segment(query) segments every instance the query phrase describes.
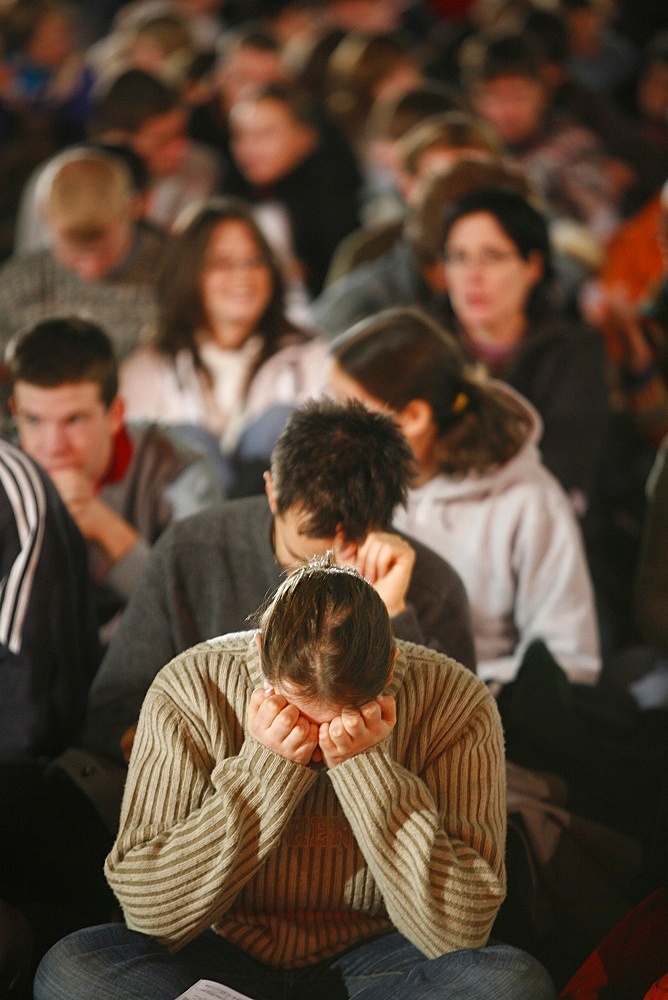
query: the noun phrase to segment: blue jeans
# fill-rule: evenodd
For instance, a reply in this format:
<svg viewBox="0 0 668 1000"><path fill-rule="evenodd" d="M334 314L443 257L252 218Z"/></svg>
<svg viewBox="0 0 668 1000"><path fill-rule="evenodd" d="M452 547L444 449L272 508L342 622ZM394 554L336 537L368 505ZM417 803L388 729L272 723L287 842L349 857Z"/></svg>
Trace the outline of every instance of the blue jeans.
<svg viewBox="0 0 668 1000"><path fill-rule="evenodd" d="M118 923L78 931L59 941L42 960L35 979L34 1000L173 1000L200 978L220 982L257 1000L426 1000L554 1000L556 993L550 978L539 962L516 948L500 944L454 952L429 960L398 932L366 941L330 960L296 970L276 970L257 961L209 930L173 955L152 938L131 931Z"/></svg>

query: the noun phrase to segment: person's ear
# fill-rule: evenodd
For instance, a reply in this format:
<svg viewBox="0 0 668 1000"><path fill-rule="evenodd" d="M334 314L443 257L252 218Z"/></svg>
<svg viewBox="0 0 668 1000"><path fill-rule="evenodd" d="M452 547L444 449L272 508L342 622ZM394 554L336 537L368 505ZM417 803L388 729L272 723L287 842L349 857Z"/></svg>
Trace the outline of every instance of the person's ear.
<svg viewBox="0 0 668 1000"><path fill-rule="evenodd" d="M272 471L266 470L263 475L265 486L265 492L268 499L269 506L272 514L275 516L277 512L277 505L274 488L273 479L271 472Z"/></svg>
<svg viewBox="0 0 668 1000"><path fill-rule="evenodd" d="M543 277L545 269L545 264L543 256L538 250L532 250L527 258L528 272L532 289Z"/></svg>
<svg viewBox="0 0 668 1000"><path fill-rule="evenodd" d="M108 408L108 415L110 428L112 435L116 435L120 430L123 424L125 413L125 403L121 396L115 396Z"/></svg>
<svg viewBox="0 0 668 1000"><path fill-rule="evenodd" d="M259 630L255 632L254 641L257 647L258 651L259 663L263 678L263 686L266 690L270 690L273 686L264 675L262 664L262 634Z"/></svg>
<svg viewBox="0 0 668 1000"><path fill-rule="evenodd" d="M422 274L425 281L433 293L439 295L445 294L448 290L448 286L445 268L442 261L424 265L422 269Z"/></svg>
<svg viewBox="0 0 668 1000"><path fill-rule="evenodd" d="M410 442L422 437L433 426L433 411L431 406L425 399L413 399L400 411L395 415L395 419L406 439Z"/></svg>

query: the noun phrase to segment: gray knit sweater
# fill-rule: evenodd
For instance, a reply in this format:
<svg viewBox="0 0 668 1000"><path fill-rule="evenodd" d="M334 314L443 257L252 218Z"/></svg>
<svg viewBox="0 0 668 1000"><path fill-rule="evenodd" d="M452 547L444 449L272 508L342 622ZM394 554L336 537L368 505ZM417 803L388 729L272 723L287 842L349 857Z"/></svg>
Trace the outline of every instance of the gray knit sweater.
<svg viewBox="0 0 668 1000"><path fill-rule="evenodd" d="M129 927L160 939L176 950L210 926L257 959L280 968L297 967L325 959L370 936L396 928L429 957L485 943L504 894L505 786L502 731L495 703L482 682L454 661L425 648L402 642L390 690L397 699L397 724L387 740L329 770L314 770L283 758L245 734L246 712L252 690L263 682L252 631L203 643L181 655L159 673L144 702L126 785L119 836L106 862L106 875L120 902Z"/></svg>

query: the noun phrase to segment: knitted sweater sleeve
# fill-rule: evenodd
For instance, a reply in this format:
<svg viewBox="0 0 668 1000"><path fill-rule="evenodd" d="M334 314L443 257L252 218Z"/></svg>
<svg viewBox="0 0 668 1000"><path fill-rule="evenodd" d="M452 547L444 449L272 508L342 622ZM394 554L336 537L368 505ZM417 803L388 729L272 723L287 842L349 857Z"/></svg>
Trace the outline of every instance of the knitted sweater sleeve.
<svg viewBox="0 0 668 1000"><path fill-rule="evenodd" d="M276 755L253 740L244 738L236 715L248 699L248 678L240 664L234 695L224 716L202 673L193 668L204 653L203 646L175 661L160 674L147 696L141 715L125 789L119 835L105 865L106 876L121 904L128 927L156 937L172 949L178 949L219 919L277 844L298 802L315 779L315 772Z"/></svg>
<svg viewBox="0 0 668 1000"><path fill-rule="evenodd" d="M429 958L449 951L485 945L505 891L504 851L505 835L505 787L502 732L495 704L478 679L460 669L448 691L438 690L438 677L431 692L436 710L420 719L420 726L399 733L397 738L426 761L419 774L398 763L383 744L340 764L329 772L334 789L370 870L382 894L391 923ZM403 684L404 704L398 704L398 718L416 719L410 704L414 697L409 677Z"/></svg>

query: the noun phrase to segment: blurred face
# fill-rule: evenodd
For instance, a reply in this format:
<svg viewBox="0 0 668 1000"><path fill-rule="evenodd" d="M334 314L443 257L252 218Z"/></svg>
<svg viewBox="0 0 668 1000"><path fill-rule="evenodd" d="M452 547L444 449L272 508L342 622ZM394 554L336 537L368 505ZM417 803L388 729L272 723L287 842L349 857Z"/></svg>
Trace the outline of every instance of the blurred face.
<svg viewBox="0 0 668 1000"><path fill-rule="evenodd" d="M406 62L397 64L394 69L377 82L373 92L374 99L390 99L401 95L414 88L420 87L424 82L424 78L420 70L407 60Z"/></svg>
<svg viewBox="0 0 668 1000"><path fill-rule="evenodd" d="M339 531L338 535L329 537L313 537L303 529L307 519L303 510L297 504L278 514L273 481L271 472L265 472L265 489L271 511L274 516L273 529L273 544L276 561L285 570L295 569L316 556L324 556L329 550L334 551L337 560L345 561L354 558L361 541L350 541L346 539L343 532Z"/></svg>
<svg viewBox="0 0 668 1000"><path fill-rule="evenodd" d="M296 121L293 117L290 110L283 102L271 99L264 99L256 101L241 100L233 109L230 118L233 154L240 169L250 183L261 185L270 184L289 174L313 149L317 141L315 130Z"/></svg>
<svg viewBox="0 0 668 1000"><path fill-rule="evenodd" d="M49 226L51 233L51 247L55 258L62 267L74 273L83 280L88 281L100 280L113 271L122 261L131 248L133 237L133 227L129 219L121 218L111 222L97 237L83 240L72 234L65 225L57 220L51 220Z"/></svg>
<svg viewBox="0 0 668 1000"><path fill-rule="evenodd" d="M481 82L473 93L473 103L478 114L493 126L504 144L513 145L527 141L539 130L547 101L547 92L542 82L522 76L507 76Z"/></svg>
<svg viewBox="0 0 668 1000"><path fill-rule="evenodd" d="M638 103L643 116L664 124L668 119L668 64L660 61L655 61L650 64L641 77L638 84Z"/></svg>
<svg viewBox="0 0 668 1000"><path fill-rule="evenodd" d="M460 219L452 226L445 247L445 272L447 287L452 306L459 320L470 335L482 332L491 334L524 329L527 302L531 291L541 276L543 268L542 256L537 253L524 260L513 242L492 214L485 212L477 212Z"/></svg>
<svg viewBox="0 0 668 1000"><path fill-rule="evenodd" d="M174 6L179 14L186 18L192 18L216 15L220 11L222 4L222 0L174 0Z"/></svg>
<svg viewBox="0 0 668 1000"><path fill-rule="evenodd" d="M190 144L186 131L186 116L182 109L177 108L171 111L149 118L140 129L129 138L133 149L144 161L149 174L154 177L160 177L172 174L180 165Z"/></svg>
<svg viewBox="0 0 668 1000"><path fill-rule="evenodd" d="M256 242L252 232L243 221L229 220L219 224L212 234L203 263L202 292L204 307L212 331L222 346L232 349L240 347L250 334L255 331L270 301L273 290L272 273L261 248Z"/></svg>
<svg viewBox="0 0 668 1000"><path fill-rule="evenodd" d="M150 74L159 76L163 66L168 57L167 52L157 40L148 34L138 34L132 45L131 52L132 65Z"/></svg>
<svg viewBox="0 0 668 1000"><path fill-rule="evenodd" d="M102 480L112 462L114 436L121 428L123 417L123 404L118 396L108 408L101 399L99 387L95 382L66 383L50 389L18 381L14 387L13 406L21 448L50 474L66 469L74 469L83 473L96 484Z"/></svg>
<svg viewBox="0 0 668 1000"><path fill-rule="evenodd" d="M345 29L371 33L378 32L388 32L398 30L401 24L402 4L397 0L330 0L326 5L326 12L327 20L334 25Z"/></svg>
<svg viewBox="0 0 668 1000"><path fill-rule="evenodd" d="M48 69L58 68L66 61L73 51L75 46L75 38L72 25L68 17L64 13L53 12L43 15L40 19L26 46L26 53L29 59L37 66Z"/></svg>
<svg viewBox="0 0 668 1000"><path fill-rule="evenodd" d="M224 109L228 112L237 101L255 89L267 84L281 81L285 78L279 53L264 51L241 45L226 58L218 74L218 89Z"/></svg>

